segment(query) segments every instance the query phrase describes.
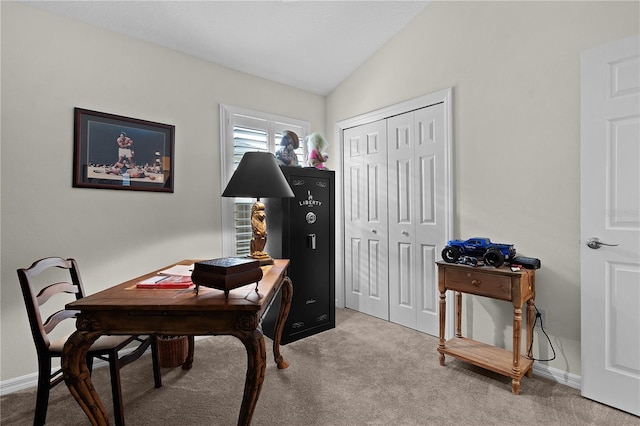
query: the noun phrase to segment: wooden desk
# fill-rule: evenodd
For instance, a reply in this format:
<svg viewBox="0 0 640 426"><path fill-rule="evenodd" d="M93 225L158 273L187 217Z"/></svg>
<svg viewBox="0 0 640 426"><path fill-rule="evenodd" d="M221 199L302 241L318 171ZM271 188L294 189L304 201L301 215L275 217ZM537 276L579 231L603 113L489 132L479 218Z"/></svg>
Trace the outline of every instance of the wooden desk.
<svg viewBox="0 0 640 426"><path fill-rule="evenodd" d="M535 270L512 271L507 267L496 268L490 267L474 267L437 261L438 266L440 299L439 312L439 360L441 365L445 366L445 354L453 356L462 360L511 378L512 382L512 392L517 395L520 391L520 379L525 375L532 377L532 364L531 353L527 353L527 358L521 358L522 306L527 302L526 348L530 351L533 335L535 288ZM511 302L514 308L513 321L513 350L509 351L463 337L461 333L462 299L461 293L467 293ZM446 290L455 291L455 337L445 342L444 338L446 314Z"/></svg>
<svg viewBox="0 0 640 426"><path fill-rule="evenodd" d="M275 264L263 267L264 275L258 286L258 295L255 283L232 290L226 300L222 291L201 286L198 296L193 289L137 289L136 283L168 267L163 268L68 304L65 308L80 311L77 321L77 330L69 338L63 349L62 366L65 381L70 391L90 420L92 425L109 425L108 415L93 386L86 362L86 353L93 342L101 335L119 335L123 334L146 335L154 334L173 335L232 335L241 340L247 351L248 361L244 393L237 425L249 425L262 387L266 366L265 344L260 324L262 318L278 290L282 289L282 297L273 345L273 352L276 364L281 369L289 367L280 354L280 340L284 324L290 308L293 290L291 281L286 273L290 260L275 260ZM192 264L195 260L183 260L178 264Z"/></svg>

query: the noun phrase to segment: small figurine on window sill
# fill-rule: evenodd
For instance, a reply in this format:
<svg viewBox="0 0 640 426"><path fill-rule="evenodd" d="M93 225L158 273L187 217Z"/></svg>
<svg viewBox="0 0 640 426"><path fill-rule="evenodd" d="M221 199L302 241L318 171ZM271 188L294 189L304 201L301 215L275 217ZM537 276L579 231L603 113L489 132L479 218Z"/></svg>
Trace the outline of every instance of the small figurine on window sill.
<svg viewBox="0 0 640 426"><path fill-rule="evenodd" d="M279 165L299 167L298 159L295 151L299 146L299 139L297 134L286 129L283 133L282 138L280 143L280 147L276 153L276 160Z"/></svg>
<svg viewBox="0 0 640 426"><path fill-rule="evenodd" d="M309 135L306 139L308 151L308 166L317 168L321 170L327 170L324 164L328 159L328 155L325 151L329 145L326 139L321 134L316 132Z"/></svg>

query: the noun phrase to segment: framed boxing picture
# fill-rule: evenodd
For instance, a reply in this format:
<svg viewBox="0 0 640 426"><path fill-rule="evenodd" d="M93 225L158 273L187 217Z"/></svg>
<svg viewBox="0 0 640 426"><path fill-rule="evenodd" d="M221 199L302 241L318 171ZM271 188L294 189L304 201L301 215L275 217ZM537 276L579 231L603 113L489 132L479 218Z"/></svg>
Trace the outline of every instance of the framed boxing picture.
<svg viewBox="0 0 640 426"><path fill-rule="evenodd" d="M174 191L174 148L175 126L78 108L74 108L74 148L73 187L170 192Z"/></svg>

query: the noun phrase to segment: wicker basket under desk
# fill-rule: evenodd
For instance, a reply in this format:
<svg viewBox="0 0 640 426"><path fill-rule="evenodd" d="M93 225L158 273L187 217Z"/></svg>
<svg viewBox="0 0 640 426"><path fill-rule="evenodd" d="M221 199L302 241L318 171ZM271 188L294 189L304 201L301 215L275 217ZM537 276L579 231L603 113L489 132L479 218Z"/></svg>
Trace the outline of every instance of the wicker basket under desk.
<svg viewBox="0 0 640 426"><path fill-rule="evenodd" d="M160 367L167 368L176 367L184 363L188 352L188 336L158 336L157 340L158 344L158 359Z"/></svg>

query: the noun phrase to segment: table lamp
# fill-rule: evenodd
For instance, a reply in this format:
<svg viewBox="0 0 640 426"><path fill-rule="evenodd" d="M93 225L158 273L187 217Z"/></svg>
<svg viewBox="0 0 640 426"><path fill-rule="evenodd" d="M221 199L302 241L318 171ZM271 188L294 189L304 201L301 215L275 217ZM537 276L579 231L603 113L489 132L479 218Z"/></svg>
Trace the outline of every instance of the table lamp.
<svg viewBox="0 0 640 426"><path fill-rule="evenodd" d="M245 152L237 168L234 172L223 193L222 197L241 197L254 198L258 199L253 205L251 211L251 217L252 237L250 245L250 257L259 261L261 265L273 264L273 258L264 250L267 239L267 229L265 207L260 201L261 197L287 198L295 196L284 175L277 164L274 155L268 152Z"/></svg>

